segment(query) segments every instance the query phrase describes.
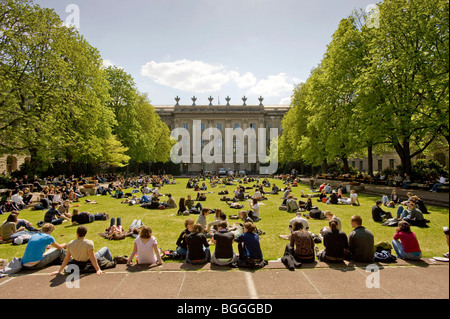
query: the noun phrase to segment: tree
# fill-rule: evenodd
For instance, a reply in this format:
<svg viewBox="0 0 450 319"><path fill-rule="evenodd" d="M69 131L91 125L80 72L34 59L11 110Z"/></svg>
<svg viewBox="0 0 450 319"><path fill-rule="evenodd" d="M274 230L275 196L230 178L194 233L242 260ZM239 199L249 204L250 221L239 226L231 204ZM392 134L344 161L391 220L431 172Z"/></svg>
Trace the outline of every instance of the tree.
<svg viewBox="0 0 450 319"><path fill-rule="evenodd" d="M363 115L370 118L382 118L376 124L376 129L383 134L399 155L405 172L411 174L412 170L412 158L420 154L435 141L439 135L448 136L448 1L436 0L424 1L388 0L379 5L380 13L380 28L371 29L366 37L369 50L368 63L361 74L360 85L361 94L377 96L377 103Z"/></svg>
<svg viewBox="0 0 450 319"><path fill-rule="evenodd" d="M132 162L136 163L167 162L169 158L172 145L170 138L170 133L167 125L163 123L151 104L147 95L141 93L137 90L133 77L120 68L109 66L106 70L110 87L110 95L111 99L107 106L114 112L117 122L113 127L113 134L117 135L117 139L123 143L128 149L127 154Z"/></svg>
<svg viewBox="0 0 450 319"><path fill-rule="evenodd" d="M42 169L56 160L68 162L69 171L73 161L95 161L99 160L104 141L111 141L111 127L115 122L114 114L106 107L109 96L109 87L98 50L94 48L74 29L63 26L62 21L53 10L43 9L27 0L16 1L6 0L0 2L0 46L1 57L0 62L0 151L23 152L30 155L33 167Z"/></svg>

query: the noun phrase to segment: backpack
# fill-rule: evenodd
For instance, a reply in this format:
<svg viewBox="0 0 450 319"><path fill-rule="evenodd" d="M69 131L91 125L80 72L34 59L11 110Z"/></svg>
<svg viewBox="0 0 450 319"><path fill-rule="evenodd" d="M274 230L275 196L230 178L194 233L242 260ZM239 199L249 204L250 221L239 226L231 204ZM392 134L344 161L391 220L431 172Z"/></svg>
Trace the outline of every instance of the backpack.
<svg viewBox="0 0 450 319"><path fill-rule="evenodd" d="M396 257L392 255L389 251L383 250L380 252L375 252L374 257L374 261L376 262L391 263L396 262Z"/></svg>

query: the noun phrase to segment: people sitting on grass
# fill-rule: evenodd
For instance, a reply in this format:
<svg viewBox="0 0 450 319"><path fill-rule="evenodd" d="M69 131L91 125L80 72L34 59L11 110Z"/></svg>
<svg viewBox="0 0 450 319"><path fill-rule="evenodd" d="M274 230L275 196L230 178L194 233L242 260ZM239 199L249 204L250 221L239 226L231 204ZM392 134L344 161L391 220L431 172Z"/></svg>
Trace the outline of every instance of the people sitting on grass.
<svg viewBox="0 0 450 319"><path fill-rule="evenodd" d="M335 190L332 190L332 194L331 192L329 199L327 203L329 204L333 204L334 205L339 203L339 199L337 194Z"/></svg>
<svg viewBox="0 0 450 319"><path fill-rule="evenodd" d="M315 258L315 250L314 249L315 245L313 237L311 233L307 231L304 227L304 223L300 221L295 221L293 225L292 234L291 233L290 243L286 245L285 251L285 255L292 255L297 262L306 263L314 262Z"/></svg>
<svg viewBox="0 0 450 319"><path fill-rule="evenodd" d="M0 236L3 242L7 242L12 241L17 238L21 236L27 236L27 240L35 233L40 231L33 227L31 223L23 219L19 220L18 218L19 212L14 211L9 214L7 218L0 227Z"/></svg>
<svg viewBox="0 0 450 319"><path fill-rule="evenodd" d="M224 222L226 223L226 227L227 229L229 225L228 223L226 214L220 209L219 208L214 210L214 221L213 221L209 223L208 224L206 231L208 234L212 233L216 233L218 230L218 225Z"/></svg>
<svg viewBox="0 0 450 319"><path fill-rule="evenodd" d="M150 265L154 264L161 265L162 263L160 252L158 248L158 244L156 238L152 234L152 230L149 226L144 226L140 228L139 235L135 240L133 250L129 257L128 256L127 264L132 265L133 258L137 255L138 257L136 262L139 264Z"/></svg>
<svg viewBox="0 0 450 319"><path fill-rule="evenodd" d="M308 219L303 218L301 212L297 212L295 217L292 219L291 220L289 224L289 229L291 233L294 231L294 224L297 222L301 222L303 225L303 229L307 231L309 231L309 224L307 220Z"/></svg>
<svg viewBox="0 0 450 319"><path fill-rule="evenodd" d="M177 247L176 250L177 255L184 259L186 258L187 250L186 236L192 233L195 223L195 222L192 218L188 218L185 222L184 224L185 228L178 238L176 244Z"/></svg>
<svg viewBox="0 0 450 319"><path fill-rule="evenodd" d="M422 253L415 233L411 231L410 224L404 220L400 221L397 228L392 241L392 245L396 253L398 258L406 260L411 260L416 261L421 259Z"/></svg>
<svg viewBox="0 0 450 319"><path fill-rule="evenodd" d="M233 249L233 243L235 238L234 234L228 231L228 224L226 221L222 221L217 224L218 229L217 229L209 243L211 245L215 245L215 250L211 258L211 263L221 266L228 266L233 265L237 263L239 257L235 253Z"/></svg>
<svg viewBox="0 0 450 319"><path fill-rule="evenodd" d="M351 217L351 223L353 230L348 236L349 254L349 259L353 261L357 262L372 263L374 256L374 237L373 233L369 230L362 226L362 218L357 215Z"/></svg>
<svg viewBox="0 0 450 319"><path fill-rule="evenodd" d="M61 244L57 243L51 235L55 228L54 224L47 223L42 226L41 232L33 235L28 242L25 251L21 260L24 270L34 270L41 269L55 262L61 261L65 258L67 245L65 243ZM52 247L48 249L49 245Z"/></svg>
<svg viewBox="0 0 450 319"><path fill-rule="evenodd" d="M256 226L252 223L248 222L244 224L244 233L235 239L238 244L239 256L239 260L241 265L252 267L257 265L263 262L263 254L260 245L259 236L256 232Z"/></svg>
<svg viewBox="0 0 450 319"><path fill-rule="evenodd" d="M259 204L257 199L254 198L250 203L250 207L252 210L252 214L249 216L254 220L252 221L256 222L260 220L261 220L260 213L260 204Z"/></svg>
<svg viewBox="0 0 450 319"><path fill-rule="evenodd" d="M191 195L187 195L187 198L185 203L187 208L189 209L190 213L199 214L201 211L203 207L202 207L201 203L198 202L196 205L194 200L193 200ZM195 207L194 205L195 203Z"/></svg>
<svg viewBox="0 0 450 319"><path fill-rule="evenodd" d="M210 213L211 212L209 208L203 208L197 220L196 224L200 224L203 228L205 231L207 227L207 217Z"/></svg>
<svg viewBox="0 0 450 319"><path fill-rule="evenodd" d="M58 209L60 205L59 202L53 202L50 209L45 213L44 218L44 223L50 223L54 225L59 225L66 221L68 221L71 219L67 217L60 213Z"/></svg>
<svg viewBox="0 0 450 319"><path fill-rule="evenodd" d="M105 260L107 264L109 264L111 268L116 266L113 262L113 257L108 247L101 248L98 252L94 253L94 242L85 238L88 230L85 225L80 225L76 232L77 238L71 241L67 245L67 251L64 259L58 271L52 273L51 275L55 275L62 274L68 264L74 264L78 266L81 272L87 271L87 270L91 265L98 276L104 273L99 264L100 260Z"/></svg>
<svg viewBox="0 0 450 319"><path fill-rule="evenodd" d="M350 205L356 206L360 206L360 204L358 196L355 190L351 190L350 192L350 196L347 198L344 197L340 199L339 200L340 203Z"/></svg>
<svg viewBox="0 0 450 319"><path fill-rule="evenodd" d="M173 194L169 194L167 195L168 197L168 201L166 202L168 210L169 209L173 209L177 208L177 205L175 200L172 195Z"/></svg>
<svg viewBox="0 0 450 319"><path fill-rule="evenodd" d="M201 224L197 224L193 226L193 230L190 234L186 236L185 241L186 239L187 248L186 263L195 264L204 264L210 262L211 256L209 245L207 241L206 236L204 232L204 228Z"/></svg>
<svg viewBox="0 0 450 319"><path fill-rule="evenodd" d="M383 204L381 200L377 200L375 204L372 208L372 219L376 222L382 222L393 217L391 213L389 212L384 211L381 207Z"/></svg>
<svg viewBox="0 0 450 319"><path fill-rule="evenodd" d="M329 229L326 230L323 235L323 243L325 247L323 251L318 251L318 248L316 246L316 254L317 258L321 261L330 263L343 262L347 254L349 248L347 235L342 231L338 231L338 222L335 220L329 220Z"/></svg>
<svg viewBox="0 0 450 319"><path fill-rule="evenodd" d="M69 218L69 220L72 216L72 214L70 212L70 200L66 200L62 203L63 204L59 206L58 210L63 216Z"/></svg>
<svg viewBox="0 0 450 319"><path fill-rule="evenodd" d="M398 207L397 214L397 218L401 219L408 222L410 225L424 227L422 226L426 226L427 222L422 213L419 209L416 208L416 204L415 202L411 200L411 201L407 202L407 208L404 208L402 205Z"/></svg>

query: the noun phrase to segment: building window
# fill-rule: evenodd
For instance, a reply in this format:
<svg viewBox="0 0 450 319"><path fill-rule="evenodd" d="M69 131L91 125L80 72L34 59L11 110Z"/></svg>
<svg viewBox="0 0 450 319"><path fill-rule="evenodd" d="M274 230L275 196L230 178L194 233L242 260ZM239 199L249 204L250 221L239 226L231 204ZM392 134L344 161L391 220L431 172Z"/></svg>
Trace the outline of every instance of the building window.
<svg viewBox="0 0 450 319"><path fill-rule="evenodd" d="M233 125L233 129L238 129L240 126L240 124L238 123L234 123Z"/></svg>
<svg viewBox="0 0 450 319"><path fill-rule="evenodd" d="M354 161L352 161L352 167L355 168L356 168L356 162Z"/></svg>
<svg viewBox="0 0 450 319"><path fill-rule="evenodd" d="M363 162L361 159L360 164L360 169L358 170L363 171L364 165L363 167Z"/></svg>
<svg viewBox="0 0 450 319"><path fill-rule="evenodd" d="M378 171L382 171L383 169L383 160L379 159L381 160L378 160Z"/></svg>
<svg viewBox="0 0 450 319"><path fill-rule="evenodd" d="M395 169L395 160L394 159L390 159L390 169Z"/></svg>
<svg viewBox="0 0 450 319"><path fill-rule="evenodd" d="M218 123L216 127L218 130L222 131L223 129L223 124L222 123Z"/></svg>
<svg viewBox="0 0 450 319"><path fill-rule="evenodd" d="M256 123L251 123L250 126L250 128L256 130Z"/></svg>
<svg viewBox="0 0 450 319"><path fill-rule="evenodd" d="M183 129L189 130L189 124L187 123L183 123L182 125Z"/></svg>
<svg viewBox="0 0 450 319"><path fill-rule="evenodd" d="M205 123L201 123L201 131L205 131L206 129L206 124Z"/></svg>

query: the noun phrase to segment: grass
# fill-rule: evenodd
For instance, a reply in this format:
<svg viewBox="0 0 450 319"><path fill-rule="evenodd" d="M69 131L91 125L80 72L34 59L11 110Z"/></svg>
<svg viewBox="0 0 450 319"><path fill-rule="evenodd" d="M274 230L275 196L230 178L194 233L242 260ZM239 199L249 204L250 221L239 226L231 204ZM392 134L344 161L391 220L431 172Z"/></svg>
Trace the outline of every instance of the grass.
<svg viewBox="0 0 450 319"><path fill-rule="evenodd" d="M112 217L121 217L123 226L127 229L134 219L141 219L144 224L151 227L160 247L164 250L176 249L176 240L184 228L184 221L189 217L176 215L178 209L154 210L147 210L136 205L132 206L121 204L122 199L116 199L109 196L92 196L81 199L79 210L94 213L106 212ZM256 225L267 234L260 236L262 251L266 260L275 260L282 257L287 241L278 237L279 234L289 234L288 225L294 215L278 209L282 201L281 195L266 195L269 199L261 206L260 213L262 220ZM383 226L373 221L371 217L371 209L378 197L359 194L361 206L331 205L315 202L322 211L330 210L342 220L342 230L348 235L351 231L350 218L354 215L360 215L363 220L363 225L375 234L375 243L382 241L391 241L396 228ZM449 225L449 209L428 206L430 214L424 216L431 221L428 228L412 227L420 243L424 258L438 256L449 251L442 228ZM97 250L104 246L109 247L114 256L121 255L128 255L132 252L134 238L129 237L119 241L108 241L97 234L103 232L109 227L110 220L87 224L88 230L87 238L93 240ZM230 209L226 203L221 201L218 192L226 188L219 187L215 188L208 188L207 200L202 205L211 209L220 208L228 215L238 214L238 210ZM177 185L166 185L161 190L162 194L172 194L177 202L181 197L185 197L190 193L194 199L197 193L190 189L185 189L187 179L179 179ZM76 226L72 226L70 222L66 222L58 226L52 234L58 243L67 243L76 238ZM26 245L2 244L0 248L0 258L10 260L14 257L22 257ZM27 220L36 225L44 216L44 211L22 210L18 218ZM328 225L327 221L309 220L311 232L318 234L323 227ZM310 193L306 184L291 188L295 197L300 198L300 190ZM278 180L269 180L281 188L283 183ZM85 199L95 200L98 204L85 204ZM237 186L227 186L231 195ZM8 214L0 215L0 224L4 221ZM246 209L250 209L248 202L243 202ZM395 209L384 209L391 212L395 216ZM209 214L208 222L212 221L214 217ZM248 190L249 194L253 196L254 190ZM323 249L323 244L318 244L319 249ZM196 220L198 215L189 216ZM168 197L162 197L162 201L166 201ZM244 186L254 186L250 184Z"/></svg>

